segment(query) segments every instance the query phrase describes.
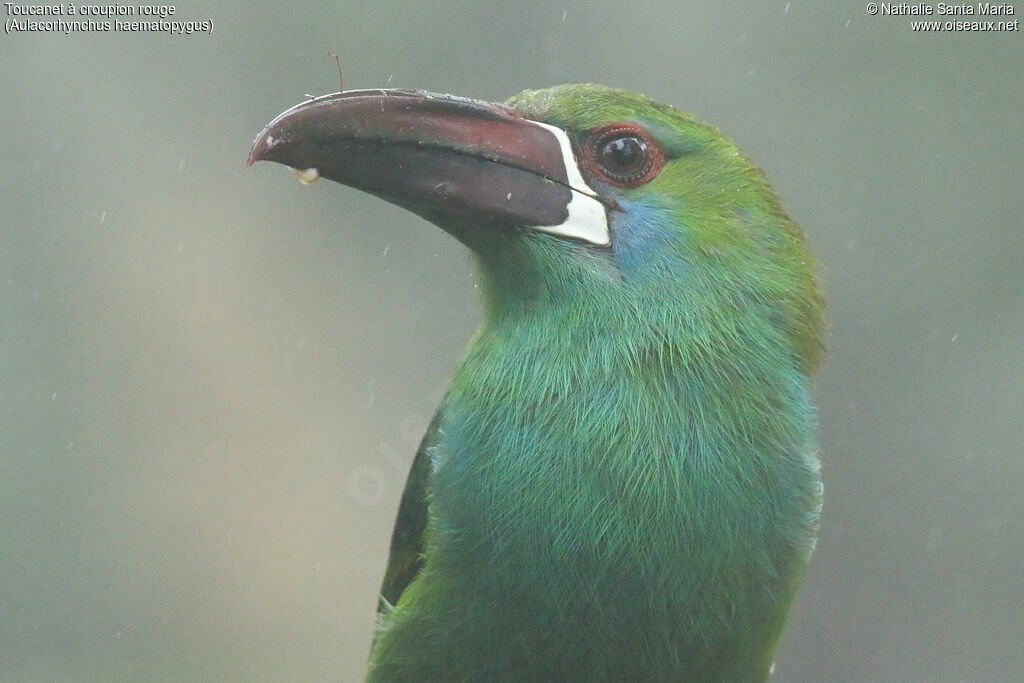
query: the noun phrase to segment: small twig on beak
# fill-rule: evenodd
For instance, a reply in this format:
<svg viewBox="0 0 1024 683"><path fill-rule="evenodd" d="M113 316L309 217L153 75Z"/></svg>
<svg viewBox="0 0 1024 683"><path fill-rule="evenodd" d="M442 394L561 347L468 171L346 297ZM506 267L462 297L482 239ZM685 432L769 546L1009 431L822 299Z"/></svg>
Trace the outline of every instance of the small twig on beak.
<svg viewBox="0 0 1024 683"><path fill-rule="evenodd" d="M328 54L329 57L333 57L336 62L339 73L339 93L344 91L343 84L343 76L342 69L339 56L333 51L329 51Z"/></svg>

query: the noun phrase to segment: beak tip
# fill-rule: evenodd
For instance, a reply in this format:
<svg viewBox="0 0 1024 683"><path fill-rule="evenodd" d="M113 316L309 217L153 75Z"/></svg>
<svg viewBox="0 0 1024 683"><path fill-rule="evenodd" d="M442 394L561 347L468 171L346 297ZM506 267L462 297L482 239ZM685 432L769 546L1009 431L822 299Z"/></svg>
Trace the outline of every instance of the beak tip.
<svg viewBox="0 0 1024 683"><path fill-rule="evenodd" d="M250 167L255 163L265 158L266 146L264 133L261 133L254 142L251 150L246 162L246 167Z"/></svg>
<svg viewBox="0 0 1024 683"><path fill-rule="evenodd" d="M275 134L271 132L274 121L265 127L256 137L253 142L251 150L246 163L246 167L251 167L255 162L271 159L271 153L273 149L281 140L275 138Z"/></svg>

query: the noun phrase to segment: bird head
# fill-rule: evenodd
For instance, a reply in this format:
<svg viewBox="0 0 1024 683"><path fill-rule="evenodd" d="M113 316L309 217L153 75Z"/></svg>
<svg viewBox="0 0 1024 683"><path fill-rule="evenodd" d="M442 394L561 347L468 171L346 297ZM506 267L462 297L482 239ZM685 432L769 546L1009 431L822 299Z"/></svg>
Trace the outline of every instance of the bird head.
<svg viewBox="0 0 1024 683"><path fill-rule="evenodd" d="M266 159L296 168L306 182L321 176L366 191L426 218L467 245L479 258L488 317L522 319L533 314L555 317L576 328L591 320L622 332L673 343L680 336L710 347L725 340L742 344L746 335L777 338L806 373L818 365L824 323L814 265L799 227L788 217L762 173L722 133L687 114L639 95L594 84L525 91L501 105L414 90L360 90L319 97L286 110L256 137L248 163Z"/></svg>

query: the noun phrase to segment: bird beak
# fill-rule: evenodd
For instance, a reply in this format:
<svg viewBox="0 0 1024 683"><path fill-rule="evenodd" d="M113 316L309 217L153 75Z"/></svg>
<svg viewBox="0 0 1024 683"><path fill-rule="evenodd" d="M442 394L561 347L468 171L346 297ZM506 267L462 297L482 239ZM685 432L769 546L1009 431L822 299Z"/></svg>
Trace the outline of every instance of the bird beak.
<svg viewBox="0 0 1024 683"><path fill-rule="evenodd" d="M553 126L524 119L503 105L419 91L397 90L356 90L318 97L289 109L270 122L256 138L247 164L266 159L295 168L301 181L308 183L321 177L363 190L414 212L448 230L463 225L528 228L598 244L610 243L605 208L581 176L566 132Z"/></svg>

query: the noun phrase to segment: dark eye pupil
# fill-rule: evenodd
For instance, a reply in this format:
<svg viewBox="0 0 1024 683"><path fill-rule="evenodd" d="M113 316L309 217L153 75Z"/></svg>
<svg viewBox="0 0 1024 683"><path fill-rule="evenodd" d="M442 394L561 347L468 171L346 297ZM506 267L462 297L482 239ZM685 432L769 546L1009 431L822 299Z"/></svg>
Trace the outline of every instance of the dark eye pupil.
<svg viewBox="0 0 1024 683"><path fill-rule="evenodd" d="M635 136L625 136L605 140L600 147L600 161L607 170L617 175L633 176L641 174L645 169L647 154L647 147L644 141Z"/></svg>

